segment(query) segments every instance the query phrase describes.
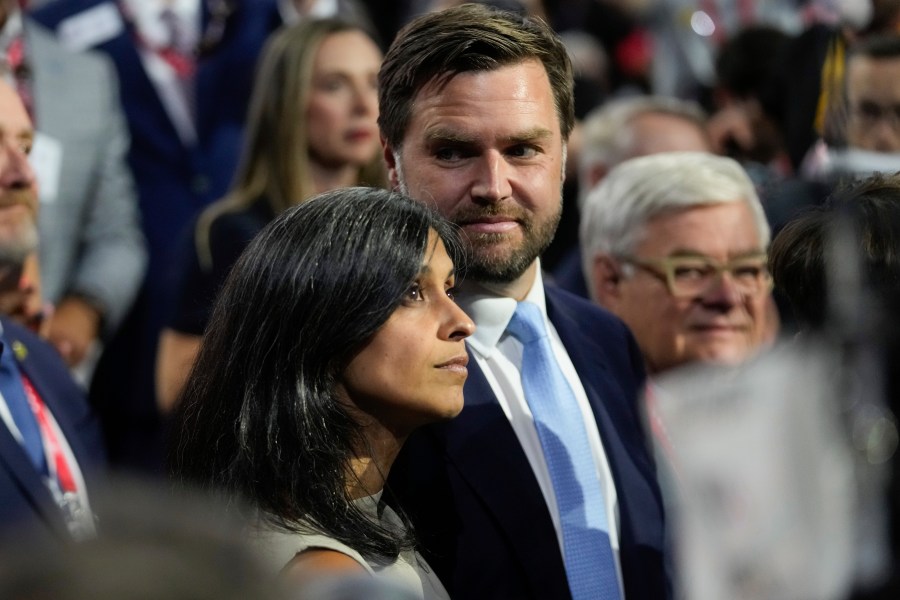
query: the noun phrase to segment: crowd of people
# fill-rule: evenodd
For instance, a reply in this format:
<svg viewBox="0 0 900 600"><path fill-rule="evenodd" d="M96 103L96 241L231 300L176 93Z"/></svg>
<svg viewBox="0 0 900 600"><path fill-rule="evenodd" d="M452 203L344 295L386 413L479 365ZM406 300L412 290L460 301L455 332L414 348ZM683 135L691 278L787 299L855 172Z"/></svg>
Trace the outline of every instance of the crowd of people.
<svg viewBox="0 0 900 600"><path fill-rule="evenodd" d="M351 0L0 0L0 549L0 593L3 597L534 598L889 598L900 590L900 487L895 360L900 338L895 308L900 282L900 4L895 0L683 3L677 0L449 1L358 2ZM786 529L782 516L811 500L803 524ZM825 531L838 537L826 551L809 542Z"/></svg>

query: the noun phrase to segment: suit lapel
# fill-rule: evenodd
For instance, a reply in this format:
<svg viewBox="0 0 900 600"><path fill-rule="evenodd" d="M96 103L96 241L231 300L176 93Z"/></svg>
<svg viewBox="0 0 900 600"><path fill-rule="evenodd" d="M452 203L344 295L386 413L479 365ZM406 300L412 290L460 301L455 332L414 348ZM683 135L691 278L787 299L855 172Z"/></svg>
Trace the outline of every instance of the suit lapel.
<svg viewBox="0 0 900 600"><path fill-rule="evenodd" d="M636 394L623 389L619 381L611 375L604 351L593 336L586 334L572 313L549 292L547 298L548 315L553 323L575 367L589 400L618 490L622 483L622 477L628 469L637 468L652 477L656 477L651 463L636 465L633 458L646 455L645 449L629 451L622 431L636 434L627 439L643 440L640 434L642 426L637 417L639 413L633 405L627 404Z"/></svg>
<svg viewBox="0 0 900 600"><path fill-rule="evenodd" d="M37 514L53 531L66 532L66 527L59 509L39 474L35 469L24 450L6 426L0 426L0 461L13 478L19 482L23 494L34 507ZM17 342L8 325L5 328L8 340L12 345ZM33 381L32 377L23 367L23 371Z"/></svg>
<svg viewBox="0 0 900 600"><path fill-rule="evenodd" d="M47 374L40 371L39 365L34 365L34 360L27 352L24 356L17 356L20 368L32 385L40 398L53 416L56 422L78 463L82 465L88 455L87 451L81 444L81 435L79 435L78 428L88 416L84 413L80 414L72 409L82 404L78 403L66 402L47 381ZM10 341L14 344L22 342L11 337Z"/></svg>
<svg viewBox="0 0 900 600"><path fill-rule="evenodd" d="M556 534L539 486L516 435L498 402L487 380L470 351L469 374L464 390L465 406L461 414L447 424L445 446L449 459L484 503L508 538L510 548L517 556L528 576L534 578L530 586L539 592L537 596L548 597L561 593L559 589L547 589L546 572L563 573L564 568ZM534 548L546 549L541 552L534 552Z"/></svg>
<svg viewBox="0 0 900 600"><path fill-rule="evenodd" d="M147 72L136 41L135 26L130 20L125 20L125 29L121 34L96 46L96 49L105 51L117 65L117 70L122 107L128 117L129 127L141 129L141 134L132 133L132 138L151 142L163 156L175 153L189 154L190 148L183 143L161 98L157 86L151 79Z"/></svg>
<svg viewBox="0 0 900 600"><path fill-rule="evenodd" d="M239 103L241 110L239 122L243 123L245 110L249 104L250 89L244 89L244 85L255 85L255 78L251 76L247 81L235 78L235 74L255 73L255 65L262 42L270 31L274 32L277 27L257 33L260 40L259 46L252 49L247 45L244 28L258 26L258 17L252 13L260 8L249 10L245 3L230 2L230 12L225 16L220 38L197 60L194 80L195 116L195 126L199 140L206 141L221 122L222 107L229 107L235 98L243 98ZM209 30L213 18L208 2L203 1L200 34ZM229 102L223 102L222 98L230 98Z"/></svg>
<svg viewBox="0 0 900 600"><path fill-rule="evenodd" d="M224 37L217 42L216 48L197 59L195 75L193 80L195 104L195 128L199 139L204 139L212 127L211 116L212 110L199 110L198 108L211 101L214 96L214 87L217 75L217 64L222 58L223 51L220 47L225 42ZM201 12L200 33L206 31L211 16L207 2L203 1L201 5ZM227 36L232 33L229 29L233 24L232 15L228 15L223 35Z"/></svg>
<svg viewBox="0 0 900 600"><path fill-rule="evenodd" d="M5 425L0 427L0 463L18 483L23 494L34 507L37 514L54 531L64 531L65 527L59 509L41 478L22 448Z"/></svg>
<svg viewBox="0 0 900 600"><path fill-rule="evenodd" d="M618 499L620 552L626 595L632 595L649 581L651 588L658 582L653 577L649 580L639 571L649 548L658 549L663 547L662 534L662 501L656 481L655 467L646 443L639 411L633 404L635 397L639 396L638 390L623 388L621 381L630 381L629 377L615 378L611 377L611 365L595 336L604 335L602 331L586 332L565 303L548 291L547 298L548 314L565 346L581 380L593 411L602 443L615 484ZM633 360L640 360L635 348L631 348ZM622 344L629 344L627 336L621 336ZM611 327L605 335L616 335ZM639 385L640 381L635 373L634 384Z"/></svg>

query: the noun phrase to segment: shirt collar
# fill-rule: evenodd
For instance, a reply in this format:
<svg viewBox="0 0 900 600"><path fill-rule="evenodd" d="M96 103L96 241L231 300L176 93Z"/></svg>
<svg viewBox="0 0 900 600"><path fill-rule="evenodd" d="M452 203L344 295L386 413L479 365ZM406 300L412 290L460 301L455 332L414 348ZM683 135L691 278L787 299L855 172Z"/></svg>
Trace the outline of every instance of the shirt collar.
<svg viewBox="0 0 900 600"><path fill-rule="evenodd" d="M324 18L337 16L339 9L337 0L317 0L306 15L301 15L292 0L278 0L278 9L283 21L288 24L292 25L298 23L304 18Z"/></svg>
<svg viewBox="0 0 900 600"><path fill-rule="evenodd" d="M458 304L470 317L476 325L475 333L466 340L470 347L483 357L488 358L493 354L518 304L515 299L494 294L477 284L463 282L457 297ZM524 300L536 304L546 321L545 297L539 260L538 262L535 279L531 288Z"/></svg>
<svg viewBox="0 0 900 600"><path fill-rule="evenodd" d="M174 13L179 23L186 24L193 23L194 27L190 29L191 33L198 34L201 21L201 0L172 0L168 2L164 0L122 0L134 25L148 44L153 47L167 45L169 41L169 34L162 20L161 16L164 10L169 9Z"/></svg>

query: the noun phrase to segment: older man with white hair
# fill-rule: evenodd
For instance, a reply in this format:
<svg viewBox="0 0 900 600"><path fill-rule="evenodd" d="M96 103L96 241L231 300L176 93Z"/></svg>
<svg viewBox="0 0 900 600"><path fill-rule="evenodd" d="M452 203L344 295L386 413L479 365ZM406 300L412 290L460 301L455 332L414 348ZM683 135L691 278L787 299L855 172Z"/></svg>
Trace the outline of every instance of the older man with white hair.
<svg viewBox="0 0 900 600"><path fill-rule="evenodd" d="M584 270L592 299L622 318L634 333L651 375L696 360L734 364L749 356L773 335L775 318L771 313L771 279L766 267L766 252L771 232L752 182L735 160L699 152L670 152L628 160L612 170L600 185L588 195L584 208L580 233Z"/></svg>

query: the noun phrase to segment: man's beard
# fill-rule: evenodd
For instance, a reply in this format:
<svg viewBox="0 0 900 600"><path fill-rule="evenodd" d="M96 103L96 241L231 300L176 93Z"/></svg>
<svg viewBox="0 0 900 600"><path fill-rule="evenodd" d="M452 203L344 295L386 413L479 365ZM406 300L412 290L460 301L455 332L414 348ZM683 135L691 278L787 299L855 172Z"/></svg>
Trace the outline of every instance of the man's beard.
<svg viewBox="0 0 900 600"><path fill-rule="evenodd" d="M501 251L499 247L508 241L508 235L503 233L471 233L463 227L463 236L467 243L469 259L466 270L466 277L478 282L501 284L509 283L518 279L546 249L550 244L554 236L561 217L561 207L546 220L542 222L535 222L533 216L514 203L477 207L471 206L450 216L450 220L461 226L489 217L501 215L514 218L521 228L522 239L518 246Z"/></svg>
<svg viewBox="0 0 900 600"><path fill-rule="evenodd" d="M37 228L33 220L9 228L5 225L0 224L0 265L21 265L29 255L37 249L39 238Z"/></svg>
<svg viewBox="0 0 900 600"><path fill-rule="evenodd" d="M494 249L507 239L508 235L503 233L470 233L463 227L461 234L466 243L468 258L465 270L466 279L484 283L505 284L517 280L546 249L552 241L560 221L562 209L562 195L560 189L560 199L557 210L544 221L539 223L534 222L533 216L513 201L479 207L469 206L453 214L443 216L460 227L484 218L502 215L511 218L517 222L521 228L523 240L519 245L502 253ZM399 191L405 195L410 196L402 172L399 160L395 160L395 167ZM421 201L426 199L416 198Z"/></svg>
<svg viewBox="0 0 900 600"><path fill-rule="evenodd" d="M29 212L23 215L15 214L4 214L5 208L0 208L0 265L20 266L29 255L37 249L39 237L36 221L33 211L36 201L33 190L11 190L4 193L0 201L0 206L9 207L20 204L26 207Z"/></svg>

